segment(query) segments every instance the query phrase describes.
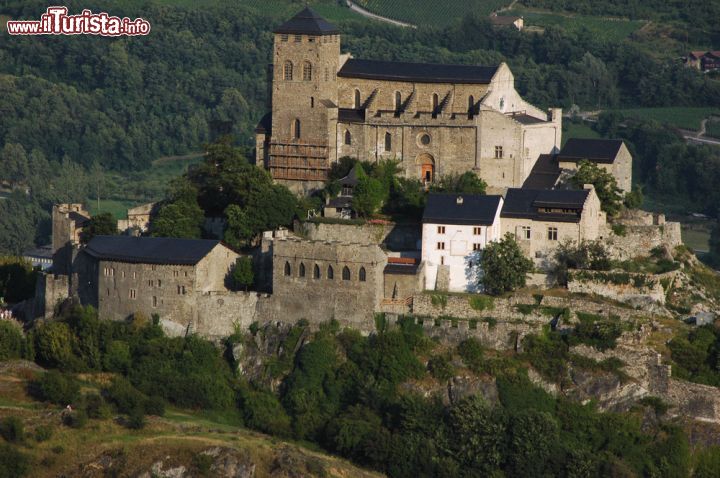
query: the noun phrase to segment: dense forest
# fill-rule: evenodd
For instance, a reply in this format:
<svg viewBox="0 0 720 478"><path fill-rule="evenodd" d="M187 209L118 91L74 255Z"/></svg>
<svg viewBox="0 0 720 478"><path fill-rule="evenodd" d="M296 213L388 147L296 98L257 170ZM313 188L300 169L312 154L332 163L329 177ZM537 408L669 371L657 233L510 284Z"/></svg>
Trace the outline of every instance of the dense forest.
<svg viewBox="0 0 720 478"><path fill-rule="evenodd" d="M67 2L70 11L88 8L136 18L140 13L153 24L150 36L113 39L94 37L0 37L0 147L3 163L17 165L0 170L0 187L8 198L0 203L0 253L17 253L36 243L48 242L49 209L53 202L85 199L100 186L102 171L129 174L144 170L158 157L202 151L203 145L219 135L232 134L240 146L250 146L253 127L267 109L267 71L272 41L272 28L281 20L235 2L199 8L130 0L111 2ZM492 28L484 16L469 16L460 23L443 28L404 29L366 21L342 21L339 26L343 32L343 49L360 58L474 64L508 63L515 75L517 88L526 99L542 107L557 106L589 109L638 106L720 106L720 84L674 61L657 60L632 41L609 42L584 31L575 33L549 27L543 34ZM657 174L663 184L643 164L641 180L651 194L673 194L691 209L715 213L713 203L704 199L712 195L713 173L694 181L674 173L682 170L714 170L718 154L691 147L663 148L666 168ZM25 1L7 0L0 7L0 14L15 18L37 18L48 5L38 0ZM660 151L637 141L633 152L648 159ZM654 138L673 134L655 125ZM678 164L669 164L680 153ZM637 5L639 17L646 12Z"/></svg>

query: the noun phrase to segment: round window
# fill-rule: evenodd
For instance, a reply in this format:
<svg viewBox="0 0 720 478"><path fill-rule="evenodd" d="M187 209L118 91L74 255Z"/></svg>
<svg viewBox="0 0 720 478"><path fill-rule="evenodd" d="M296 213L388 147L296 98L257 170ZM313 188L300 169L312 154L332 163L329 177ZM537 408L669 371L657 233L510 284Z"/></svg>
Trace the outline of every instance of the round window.
<svg viewBox="0 0 720 478"><path fill-rule="evenodd" d="M429 134L425 133L420 136L420 142L421 144L426 146L430 144L431 140L431 138Z"/></svg>

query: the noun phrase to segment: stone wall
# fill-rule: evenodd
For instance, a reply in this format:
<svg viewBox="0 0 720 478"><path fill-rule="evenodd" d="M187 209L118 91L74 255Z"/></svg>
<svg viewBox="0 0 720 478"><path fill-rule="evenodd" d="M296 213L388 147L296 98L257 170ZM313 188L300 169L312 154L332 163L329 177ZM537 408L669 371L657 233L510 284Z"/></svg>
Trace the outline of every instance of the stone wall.
<svg viewBox="0 0 720 478"><path fill-rule="evenodd" d="M640 256L647 256L651 250L657 247L666 246L673 248L682 244L681 231L681 225L677 222L668 222L658 225L626 225L624 235L620 236L612 233L609 227L603 236L605 237L604 241L610 254L612 259L621 261L631 259Z"/></svg>
<svg viewBox="0 0 720 478"><path fill-rule="evenodd" d="M27 319L41 317L49 318L53 315L55 307L58 303L68 298L69 294L69 276L48 274L39 274L36 283L36 294L33 303L32 317L26 317Z"/></svg>
<svg viewBox="0 0 720 478"><path fill-rule="evenodd" d="M310 240L323 241L330 241L367 244L382 244L390 250L419 250L422 232L421 224L398 224L394 223L353 225L349 224L329 224L317 222L305 222L300 227L299 233Z"/></svg>
<svg viewBox="0 0 720 478"><path fill-rule="evenodd" d="M197 317L192 331L204 337L215 338L222 338L231 335L238 329L246 331L254 321L263 321L259 313L263 308L259 303L263 302L267 303L271 300L271 296L254 292L210 292L197 295Z"/></svg>
<svg viewBox="0 0 720 478"><path fill-rule="evenodd" d="M665 291L662 284L665 281L674 282L676 271L658 275L638 273L629 273L622 271L584 271L569 270L567 287L570 293L592 294L627 303L641 305L646 304L650 301L660 304L665 304ZM622 283L627 279L628 283Z"/></svg>
<svg viewBox="0 0 720 478"><path fill-rule="evenodd" d="M538 332L543 326L539 323L499 321L495 322L481 321L474 322L462 320L422 318L417 317L413 319L418 323L421 324L426 335L430 337L456 344L470 337L474 337L485 347L497 350L513 350L520 351L522 346L522 340L526 335Z"/></svg>

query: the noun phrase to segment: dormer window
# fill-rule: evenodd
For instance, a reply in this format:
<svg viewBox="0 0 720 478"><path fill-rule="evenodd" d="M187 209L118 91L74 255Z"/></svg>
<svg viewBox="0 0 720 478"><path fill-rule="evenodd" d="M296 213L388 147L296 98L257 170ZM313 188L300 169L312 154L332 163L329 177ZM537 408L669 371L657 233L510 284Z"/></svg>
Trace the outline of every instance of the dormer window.
<svg viewBox="0 0 720 478"><path fill-rule="evenodd" d="M281 41L284 42L288 42L289 38L289 35L287 34L282 34L281 37Z"/></svg>

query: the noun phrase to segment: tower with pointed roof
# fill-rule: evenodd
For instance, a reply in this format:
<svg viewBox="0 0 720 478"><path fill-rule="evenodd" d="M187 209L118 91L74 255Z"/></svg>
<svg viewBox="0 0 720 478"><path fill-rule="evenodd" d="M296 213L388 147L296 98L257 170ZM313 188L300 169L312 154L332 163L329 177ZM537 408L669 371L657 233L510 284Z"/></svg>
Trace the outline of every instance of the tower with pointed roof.
<svg viewBox="0 0 720 478"><path fill-rule="evenodd" d="M274 30L273 68L272 73L272 120L267 122L271 129L269 144L263 145L265 165L277 181L284 182L299 192L305 192L321 186L326 179L330 164L330 158L334 158L336 146L334 132L336 128L338 93L336 74L339 68L340 46L340 36L337 28L322 18L308 7Z"/></svg>

